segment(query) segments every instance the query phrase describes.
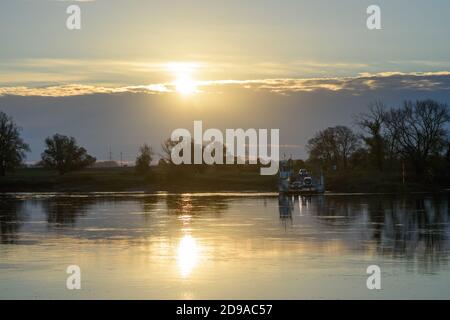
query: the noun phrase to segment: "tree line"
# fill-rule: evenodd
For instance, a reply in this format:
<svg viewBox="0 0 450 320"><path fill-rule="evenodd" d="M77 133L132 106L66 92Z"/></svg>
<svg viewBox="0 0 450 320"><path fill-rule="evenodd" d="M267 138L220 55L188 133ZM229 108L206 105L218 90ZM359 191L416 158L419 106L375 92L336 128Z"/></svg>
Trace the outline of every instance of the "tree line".
<svg viewBox="0 0 450 320"><path fill-rule="evenodd" d="M46 147L41 156L41 160L39 164L45 167L55 169L61 174L84 168L96 162L96 159L87 153L86 149L77 145L75 138L56 134L51 137L46 137L45 142ZM0 111L0 175L5 176L8 171L12 171L16 168L22 165L26 157L26 153L30 151L29 145L23 141L20 135L21 128L17 126L11 117Z"/></svg>
<svg viewBox="0 0 450 320"><path fill-rule="evenodd" d="M86 149L78 145L75 138L59 134L56 134L45 139L45 149L41 155L41 160L38 165L51 169L55 169L62 175L68 172L85 168L95 163L96 158L88 154ZM0 176L5 176L7 172L13 171L18 167L22 165L26 157L26 153L30 151L29 145L21 138L21 129L10 117L0 110ZM138 171L147 171L152 160L153 153L151 149L147 144L140 148L140 154L136 161L136 167Z"/></svg>
<svg viewBox="0 0 450 320"><path fill-rule="evenodd" d="M419 179L436 177L443 174L447 176L450 169L450 146L449 131L450 117L448 105L432 100L421 100L417 101L404 101L402 105L388 108L385 104L379 101L372 103L368 106L367 111L354 116L354 125L361 130L355 131L346 126L340 126L330 127L320 131L308 141L306 148L309 155L307 162L312 166L326 172L335 171L346 171L357 168L371 169L380 173L401 169L410 171Z"/></svg>
<svg viewBox="0 0 450 320"><path fill-rule="evenodd" d="M326 172L347 172L361 168L374 174L396 171L400 168L413 172L417 178L447 177L450 171L450 144L449 133L450 115L448 105L432 100L406 101L400 106L390 108L379 101L370 104L365 112L355 115L353 123L360 130L353 130L349 127L340 125L320 130L309 140L306 147L308 153L307 166ZM61 174L91 166L96 160L82 147L78 146L75 138L56 134L45 139L45 149L41 155L40 165L57 170ZM0 175L3 176L21 165L30 149L20 136L21 129L15 124L12 118L0 111ZM149 145L145 144L140 147L135 164L136 171L145 175L149 172L154 153ZM169 139L163 142L160 165L171 164L170 154L175 142ZM223 155L227 153L224 145Z"/></svg>

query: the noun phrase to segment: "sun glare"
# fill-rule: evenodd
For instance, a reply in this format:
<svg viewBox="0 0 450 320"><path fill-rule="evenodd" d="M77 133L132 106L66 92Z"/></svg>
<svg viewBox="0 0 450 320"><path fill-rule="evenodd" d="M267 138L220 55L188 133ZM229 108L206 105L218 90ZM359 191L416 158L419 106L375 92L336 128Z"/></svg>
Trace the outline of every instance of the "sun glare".
<svg viewBox="0 0 450 320"><path fill-rule="evenodd" d="M176 92L177 92L183 95L189 95L193 94L197 92L197 82L192 79L192 74L195 68L195 65L191 63L170 63L168 66L169 71L174 74L175 78L173 82Z"/></svg>
<svg viewBox="0 0 450 320"><path fill-rule="evenodd" d="M190 95L196 92L196 82L193 80L189 78L178 78L174 83L177 92L184 95Z"/></svg>
<svg viewBox="0 0 450 320"><path fill-rule="evenodd" d="M193 237L189 235L185 235L181 240L178 247L177 259L181 275L184 278L188 277L198 262L199 256L199 247L196 241Z"/></svg>

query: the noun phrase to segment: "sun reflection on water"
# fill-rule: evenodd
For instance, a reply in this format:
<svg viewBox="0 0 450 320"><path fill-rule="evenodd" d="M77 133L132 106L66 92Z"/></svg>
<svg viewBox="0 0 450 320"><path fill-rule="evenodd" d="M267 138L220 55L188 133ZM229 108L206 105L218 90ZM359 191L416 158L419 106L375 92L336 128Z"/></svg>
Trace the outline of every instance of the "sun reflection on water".
<svg viewBox="0 0 450 320"><path fill-rule="evenodd" d="M177 259L180 273L182 278L187 278L198 263L200 254L200 247L197 242L195 238L190 235L185 235L180 241L178 246Z"/></svg>

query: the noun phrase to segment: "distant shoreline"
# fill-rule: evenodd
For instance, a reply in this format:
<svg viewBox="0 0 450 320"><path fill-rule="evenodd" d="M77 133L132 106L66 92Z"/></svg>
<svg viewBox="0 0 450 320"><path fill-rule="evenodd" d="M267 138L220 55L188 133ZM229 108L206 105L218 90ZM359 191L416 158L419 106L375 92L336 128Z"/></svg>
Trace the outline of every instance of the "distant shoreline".
<svg viewBox="0 0 450 320"><path fill-rule="evenodd" d="M116 197L117 196L124 197L143 196L147 197L152 196L158 197L171 196L187 195L195 197L223 197L230 198L253 197L263 197L265 198L272 197L276 198L280 196L279 192L243 191L221 191L209 192L205 191L189 192L170 192L162 190L158 191L99 191L38 191L14 191L8 192L0 191L0 196L13 196L18 195L22 196L31 195L51 195L64 197L65 196L89 196L91 195L100 198ZM427 195L441 195L450 194L450 190L443 190L438 192L424 191L417 191L389 193L362 193L326 192L322 194L303 196L286 196L289 197L293 197L293 199L300 197L360 197L364 196L369 197L389 196L393 197L402 196Z"/></svg>
<svg viewBox="0 0 450 320"><path fill-rule="evenodd" d="M0 177L0 193L43 192L87 193L92 192L138 192L155 193L159 192L178 193L203 193L207 192L230 193L236 192L247 193L269 192L278 193L278 176L261 176L257 167L248 167L208 168L200 172L182 171L170 171L165 168L156 167L146 176L138 175L133 168L91 168L60 175L55 171L39 168L24 168L4 177ZM327 195L334 194L391 194L414 193L445 193L450 192L450 188L418 183L411 183L403 185L398 181L365 176L363 181L358 179L359 175L349 176L344 182L341 177L329 177L326 185Z"/></svg>

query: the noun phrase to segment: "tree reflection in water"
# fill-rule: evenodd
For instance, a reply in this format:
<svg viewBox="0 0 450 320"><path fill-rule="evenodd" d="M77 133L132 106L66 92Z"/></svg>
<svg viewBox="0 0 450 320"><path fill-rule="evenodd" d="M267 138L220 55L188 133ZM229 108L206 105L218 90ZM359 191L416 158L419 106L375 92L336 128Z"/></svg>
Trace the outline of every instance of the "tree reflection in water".
<svg viewBox="0 0 450 320"><path fill-rule="evenodd" d="M90 197L85 197L79 196L75 197L67 196L56 196L44 200L42 204L44 210L47 215L48 226L61 228L64 227L73 227L76 223L78 218L85 215L88 211L90 206L98 202L98 199Z"/></svg>
<svg viewBox="0 0 450 320"><path fill-rule="evenodd" d="M410 260L419 260L424 271L428 270L439 262L446 261L450 248L449 234L450 234L449 196L427 196L423 195L395 196L376 196L372 195L356 196L331 196L303 197L296 197L294 202L298 202L299 217L307 213L323 234L333 234L333 237L343 241L348 248L370 252L374 250L379 255L403 258ZM295 212L295 206L290 199L280 198L279 203L280 220L284 220ZM301 219L297 223L304 223Z"/></svg>
<svg viewBox="0 0 450 320"><path fill-rule="evenodd" d="M27 217L26 211L24 209L23 202L15 198L5 195L0 195L0 244L15 244L19 241L18 234L23 223Z"/></svg>
<svg viewBox="0 0 450 320"><path fill-rule="evenodd" d="M211 239L220 239L231 234L239 238L251 234L251 239L258 237L273 238L288 237L312 249L336 242L339 247L350 252L401 259L413 263L420 262L420 267L425 273L448 260L450 248L450 236L449 195L434 196L426 195L391 196L385 195L332 195L305 197L294 197L252 196L236 197L228 195L194 194L171 194L155 195L143 194L123 195L119 194L110 195L60 195L0 196L0 241L4 244L12 244L31 239L39 232L47 236L49 227L70 236L89 239L119 239L146 240L169 235L179 241L183 252L202 246L205 235ZM280 221L283 229L272 228L274 222ZM221 228L211 228L212 225L220 224L224 221ZM182 262L183 266L192 264ZM273 212L274 205L278 213Z"/></svg>

